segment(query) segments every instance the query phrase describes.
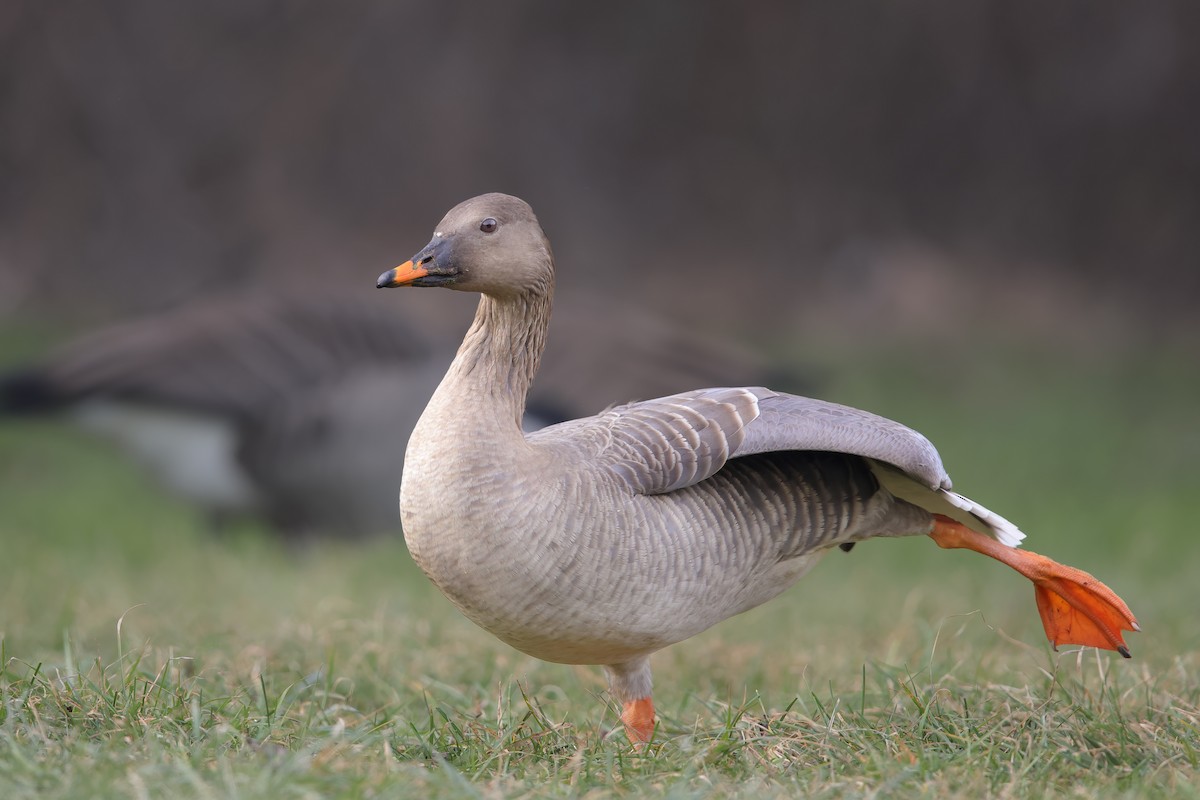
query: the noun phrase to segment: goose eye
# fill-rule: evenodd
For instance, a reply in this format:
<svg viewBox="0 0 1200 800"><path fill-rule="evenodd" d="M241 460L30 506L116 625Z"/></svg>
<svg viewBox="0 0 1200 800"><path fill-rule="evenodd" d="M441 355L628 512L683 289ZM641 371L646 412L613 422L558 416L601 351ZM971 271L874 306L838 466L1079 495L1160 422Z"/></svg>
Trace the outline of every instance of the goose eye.
<svg viewBox="0 0 1200 800"><path fill-rule="evenodd" d="M480 230L485 233L491 233L497 230L498 226L498 221L494 218L488 217L483 220L480 225Z"/></svg>

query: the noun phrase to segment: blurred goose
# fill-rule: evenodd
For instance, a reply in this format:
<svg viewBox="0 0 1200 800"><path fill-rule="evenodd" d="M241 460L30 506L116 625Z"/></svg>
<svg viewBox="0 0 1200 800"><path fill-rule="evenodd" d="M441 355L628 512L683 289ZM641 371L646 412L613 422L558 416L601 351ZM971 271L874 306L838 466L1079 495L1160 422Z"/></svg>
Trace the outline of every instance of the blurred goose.
<svg viewBox="0 0 1200 800"><path fill-rule="evenodd" d="M1126 604L1093 576L1015 547L1024 536L1013 524L953 491L937 450L918 432L861 410L757 387L709 388L635 403L524 434L520 419L545 344L554 283L552 250L531 208L517 197L490 193L459 204L438 225L430 243L409 261L379 276L377 286L445 287L482 294L473 324L409 440L400 494L401 522L412 556L433 582L469 618L518 650L547 661L604 666L630 739L645 743L655 729L649 655L773 598L801 577L825 550L871 537L929 535L943 548L968 548L1002 561L1033 581L1039 610L1050 641L1115 649L1129 657L1121 633L1138 627Z"/></svg>
<svg viewBox="0 0 1200 800"><path fill-rule="evenodd" d="M358 535L393 530L397 513L395 486L402 469L404 448L421 408L436 387L452 351L434 346L426 332L465 322L458 308L432 304L402 319L381 298L347 293L285 294L257 292L114 326L71 343L39 364L0 377L0 412L11 414L66 410L87 428L118 440L165 486L221 521L233 515L263 515L288 537L323 534ZM679 390L729 370L750 380L761 379L764 364L741 349L701 340L662 320L621 308L622 325L612 329L613 307L600 301L580 299L559 324L564 343L533 396L523 424L530 429L629 400Z"/></svg>

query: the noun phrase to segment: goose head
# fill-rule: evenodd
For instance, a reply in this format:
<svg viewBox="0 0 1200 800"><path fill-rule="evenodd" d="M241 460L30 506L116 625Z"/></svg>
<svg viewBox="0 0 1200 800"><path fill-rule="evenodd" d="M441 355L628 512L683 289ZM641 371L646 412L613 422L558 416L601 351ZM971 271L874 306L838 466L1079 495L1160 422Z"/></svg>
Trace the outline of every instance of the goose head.
<svg viewBox="0 0 1200 800"><path fill-rule="evenodd" d="M452 208L437 226L430 243L408 261L383 273L377 280L377 288L402 286L439 287L482 293L499 298L530 293L548 294L553 284L553 261L550 245L531 207L521 199L500 193L491 193L469 199Z"/></svg>

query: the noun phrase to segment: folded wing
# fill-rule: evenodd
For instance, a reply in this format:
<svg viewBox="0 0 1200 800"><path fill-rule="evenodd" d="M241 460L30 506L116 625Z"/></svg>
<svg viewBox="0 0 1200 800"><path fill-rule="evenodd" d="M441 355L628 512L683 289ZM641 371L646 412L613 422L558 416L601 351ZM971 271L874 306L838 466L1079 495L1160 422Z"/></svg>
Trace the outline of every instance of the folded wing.
<svg viewBox="0 0 1200 800"><path fill-rule="evenodd" d="M720 470L729 459L765 452L797 450L839 452L866 458L880 484L897 497L991 535L1013 547L1024 538L1016 526L981 505L952 491L951 483L936 449L925 436L899 423L855 408L810 398L779 393L760 387L736 387L699 390L615 408L598 418L606 434L605 454L610 467L635 491L642 494L664 494L703 481Z"/></svg>

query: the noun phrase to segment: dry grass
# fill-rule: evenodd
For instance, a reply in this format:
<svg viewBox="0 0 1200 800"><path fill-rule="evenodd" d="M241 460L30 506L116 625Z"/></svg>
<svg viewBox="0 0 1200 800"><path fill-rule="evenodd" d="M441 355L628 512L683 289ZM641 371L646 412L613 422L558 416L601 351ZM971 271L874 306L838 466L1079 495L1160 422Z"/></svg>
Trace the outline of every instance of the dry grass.
<svg viewBox="0 0 1200 800"><path fill-rule="evenodd" d="M926 430L938 441L961 488L1019 518L1034 548L1100 574L1129 600L1147 632L1130 638L1134 661L1085 649L1053 654L1043 641L1027 584L982 559L941 551L924 541L867 542L848 555L835 552L786 597L658 655L656 696L663 719L654 745L638 754L610 730L617 720L597 669L539 663L501 645L462 619L416 571L397 540L289 554L250 529L216 541L187 512L158 495L102 447L51 424L0 428L0 789L1 797L695 797L738 796L895 797L1200 797L1200 635L1195 618L1200 569L1195 486L1200 440L1193 417L1194 377L1164 360L1061 374L1017 357L961 378L950 398L912 369L879 363L838 387L839 397L881 408Z"/></svg>

